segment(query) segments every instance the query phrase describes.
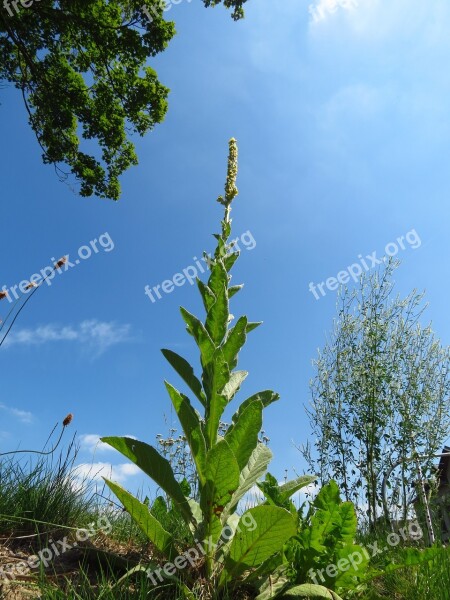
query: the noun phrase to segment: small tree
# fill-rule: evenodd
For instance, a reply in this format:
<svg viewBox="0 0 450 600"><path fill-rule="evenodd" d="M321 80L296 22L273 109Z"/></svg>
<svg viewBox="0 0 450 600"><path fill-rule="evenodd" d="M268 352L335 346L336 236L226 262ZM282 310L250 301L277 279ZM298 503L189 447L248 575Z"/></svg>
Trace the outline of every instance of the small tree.
<svg viewBox="0 0 450 600"><path fill-rule="evenodd" d="M449 367L450 363L449 349L442 347L429 326L421 327L419 320L424 310L423 295L413 291L405 298L393 297L392 273L399 263L391 259L380 270L362 276L358 290L342 289L338 301L338 315L330 338L314 363L316 373L311 383L312 407L308 412L316 441L317 455L313 457L310 446L303 450L312 468L319 471L322 482L337 479L346 498L365 508L369 525L374 525L382 505L381 480L384 473L397 461L418 453L426 455L435 453L450 431ZM408 483L416 478L414 462L404 462L391 495L391 500L406 519L411 492Z"/></svg>

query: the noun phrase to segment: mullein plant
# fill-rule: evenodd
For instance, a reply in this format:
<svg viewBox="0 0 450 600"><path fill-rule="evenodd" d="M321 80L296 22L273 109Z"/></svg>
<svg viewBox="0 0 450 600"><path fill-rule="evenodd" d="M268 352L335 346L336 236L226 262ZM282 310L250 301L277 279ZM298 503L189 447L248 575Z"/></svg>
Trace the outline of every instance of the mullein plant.
<svg viewBox="0 0 450 600"><path fill-rule="evenodd" d="M225 431L220 429L221 418L248 375L246 371L237 370L238 354L244 345L248 334L260 324L242 316L232 325L234 319L229 310L230 300L243 286L230 284L230 271L240 254L229 241L231 230L230 207L238 192L236 185L237 169L237 142L232 138L229 143L229 154L225 194L217 199L224 209L220 233L215 235L217 246L209 265L210 273L207 283L197 280L206 315L203 321L181 307L181 315L200 352L201 377L197 377L192 366L183 358L171 350L162 350L165 357L190 390L201 413L196 410L187 396L169 383L164 383L182 427L194 462L199 488L199 500L185 496L169 461L150 445L128 437L105 437L101 440L113 447L138 466L166 493L176 507L189 528L190 538L187 547L181 547L146 505L115 482L104 480L158 551L162 560L174 561L157 570L152 562L146 573L156 583L168 580L177 586L182 596L192 600L199 589L203 598L216 598L241 586L258 588L263 581L262 598L280 597L281 587L274 588L272 597L267 577L285 560L283 550L286 543L297 531L297 517L284 507L267 504L252 507L241 514L237 510L239 502L265 473L272 456L270 449L259 439L263 409L278 399L278 395L269 389L252 395L239 406ZM314 476L304 476L280 486L281 493L286 499L314 480Z"/></svg>

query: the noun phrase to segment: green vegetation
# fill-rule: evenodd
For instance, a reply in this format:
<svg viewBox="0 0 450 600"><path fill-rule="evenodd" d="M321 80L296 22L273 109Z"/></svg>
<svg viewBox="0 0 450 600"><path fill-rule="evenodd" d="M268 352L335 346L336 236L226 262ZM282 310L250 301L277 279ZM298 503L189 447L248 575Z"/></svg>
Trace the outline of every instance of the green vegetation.
<svg viewBox="0 0 450 600"><path fill-rule="evenodd" d="M28 8L6 0L0 9L0 81L11 83L20 91L28 116L28 120L41 149L44 163L54 165L62 181L72 174L80 185L80 196L96 195L101 198L120 199L119 176L138 161L133 144L127 133L144 135L165 119L169 89L159 81L156 72L146 61L164 51L175 34L174 23L163 19L164 2L149 0L58 0L39 0L28 2ZM244 17L243 6L246 0L224 0L224 6L232 10L234 20ZM205 7L218 5L223 0L203 0ZM101 157L92 152L92 140L98 144ZM81 147L80 134L84 141Z"/></svg>

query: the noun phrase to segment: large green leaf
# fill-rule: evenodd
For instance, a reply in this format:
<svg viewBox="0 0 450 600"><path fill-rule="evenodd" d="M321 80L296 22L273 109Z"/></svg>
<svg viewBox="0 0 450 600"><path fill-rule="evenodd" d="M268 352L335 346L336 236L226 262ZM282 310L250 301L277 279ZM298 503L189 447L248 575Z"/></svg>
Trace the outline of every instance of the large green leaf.
<svg viewBox="0 0 450 600"><path fill-rule="evenodd" d="M180 310L183 318L187 325L187 330L194 338L200 351L201 355L202 366L204 367L210 363L213 357L215 350L215 345L202 322L188 311L181 306Z"/></svg>
<svg viewBox="0 0 450 600"><path fill-rule="evenodd" d="M304 598L308 600L342 600L342 598L335 592L319 585L309 584L301 584L303 585L296 586L283 593L279 598L281 600L286 600L298 598Z"/></svg>
<svg viewBox="0 0 450 600"><path fill-rule="evenodd" d="M280 497L282 501L286 500L296 493L299 490L309 485L314 482L318 477L314 475L304 475L292 480L287 482L279 487Z"/></svg>
<svg viewBox="0 0 450 600"><path fill-rule="evenodd" d="M208 282L208 286L216 298L215 302L212 304L207 314L205 327L216 346L220 345L225 336L227 331L229 311L228 302L228 275L221 259L215 261L212 267L210 277Z"/></svg>
<svg viewBox="0 0 450 600"><path fill-rule="evenodd" d="M182 394L167 381L165 384L182 427L191 450L192 457L195 463L199 480L202 486L205 482L206 445L199 417L186 396Z"/></svg>
<svg viewBox="0 0 450 600"><path fill-rule="evenodd" d="M369 560L367 550L360 546L353 544L353 541L343 547L338 547L334 556L333 564L338 565L346 564L344 569L338 569L336 577L329 577L325 572L325 582L321 579L325 586L329 586L335 589L354 589L361 580L365 580L370 573Z"/></svg>
<svg viewBox="0 0 450 600"><path fill-rule="evenodd" d="M357 521L356 512L354 506L352 502L342 502L339 507L341 520L340 531L340 539L342 543L349 544L353 544L355 537L357 529Z"/></svg>
<svg viewBox="0 0 450 600"><path fill-rule="evenodd" d="M204 389L207 395L207 405L205 413L205 426L208 448L212 447L217 441L217 436L220 420L227 404L227 398L221 393L224 388L230 379L230 373L222 352L220 348L215 351L213 359L208 366L204 369L202 377Z"/></svg>
<svg viewBox="0 0 450 600"><path fill-rule="evenodd" d="M163 457L158 452L155 448L143 442L133 439L125 437L105 437L100 440L108 444L120 452L140 468L156 482L172 499L178 507L187 522L192 521L192 513L188 502L184 495L180 486L174 476L170 463Z"/></svg>
<svg viewBox="0 0 450 600"><path fill-rule="evenodd" d="M204 539L211 540L214 544L219 539L222 529L221 517L225 507L229 502L239 483L239 467L233 454L226 441L222 440L210 449L207 453L205 475L206 481L201 491L200 503L204 517ZM214 549L208 547L210 555L214 554Z"/></svg>
<svg viewBox="0 0 450 600"><path fill-rule="evenodd" d="M236 507L239 501L256 483L264 474L270 461L272 458L272 453L268 447L261 443L259 443L250 457L248 464L241 470L239 481L239 486L234 493L224 514L225 519Z"/></svg>
<svg viewBox="0 0 450 600"><path fill-rule="evenodd" d="M339 489L335 481L331 480L328 484L323 487L315 499L313 504L316 510L314 515L311 519L311 539L313 547L318 542L317 550L320 548L328 535L334 535L336 540L340 540L340 529L342 525L342 521L340 509L341 501L339 493Z"/></svg>
<svg viewBox="0 0 450 600"><path fill-rule="evenodd" d="M193 368L186 360L173 351L166 349L161 350L164 356L189 387L202 404L204 407L206 404L206 398L199 380L195 375Z"/></svg>
<svg viewBox="0 0 450 600"><path fill-rule="evenodd" d="M236 533L230 546L229 552L225 559L224 579L229 580L237 577L247 570L257 567L271 556L281 550L286 541L295 535L297 530L296 521L289 512L282 508L271 506L257 506L246 511L241 518L240 523L245 519L248 523L248 516L251 516L252 528L242 526L241 531Z"/></svg>
<svg viewBox="0 0 450 600"><path fill-rule="evenodd" d="M201 493L201 506L203 511L207 514L213 512L216 516L220 516L236 490L239 484L240 470L236 459L231 449L226 441L222 440L210 449L206 456L206 460L205 477L206 481Z"/></svg>
<svg viewBox="0 0 450 600"><path fill-rule="evenodd" d="M255 402L262 402L264 409L268 406L273 402L279 400L279 394L275 393L270 390L266 390L253 395L244 401L239 407L232 417L232 422L227 431L227 433L231 432L243 411L250 405Z"/></svg>
<svg viewBox="0 0 450 600"><path fill-rule="evenodd" d="M222 348L225 359L229 366L229 369L232 370L236 367L238 354L241 349L244 345L246 340L247 320L247 316L241 316L238 320L233 328L229 332L228 336Z"/></svg>
<svg viewBox="0 0 450 600"><path fill-rule="evenodd" d="M242 371L235 371L230 374L230 379L224 387L221 393L227 400L229 402L231 401L240 388L240 387L247 376L249 372L241 370Z"/></svg>
<svg viewBox="0 0 450 600"><path fill-rule="evenodd" d="M263 406L261 401L251 403L242 413L236 423L234 428L230 432L225 435L225 439L228 443L236 458L241 471L247 465L250 458L258 443L258 435L262 425L262 414Z"/></svg>
<svg viewBox="0 0 450 600"><path fill-rule="evenodd" d="M141 502L121 486L104 478L106 484L116 496L133 519L147 537L156 547L160 551L170 560L175 557L177 553L172 536L166 531L155 517L150 512L147 505Z"/></svg>

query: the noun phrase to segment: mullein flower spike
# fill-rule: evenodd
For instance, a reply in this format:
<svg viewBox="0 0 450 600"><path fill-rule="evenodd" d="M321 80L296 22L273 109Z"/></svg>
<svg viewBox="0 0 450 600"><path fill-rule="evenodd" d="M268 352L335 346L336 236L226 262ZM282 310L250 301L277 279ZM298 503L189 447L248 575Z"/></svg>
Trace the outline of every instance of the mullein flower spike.
<svg viewBox="0 0 450 600"><path fill-rule="evenodd" d="M236 182L238 170L238 150L236 138L231 138L229 141L229 151L228 160L227 177L225 187L225 198L221 196L216 200L225 206L229 206L232 201L238 194L238 190L236 186Z"/></svg>

